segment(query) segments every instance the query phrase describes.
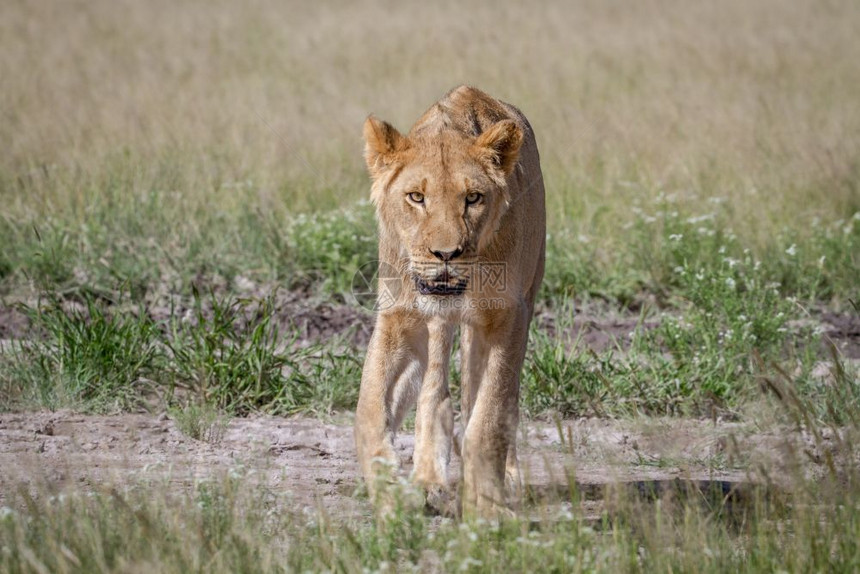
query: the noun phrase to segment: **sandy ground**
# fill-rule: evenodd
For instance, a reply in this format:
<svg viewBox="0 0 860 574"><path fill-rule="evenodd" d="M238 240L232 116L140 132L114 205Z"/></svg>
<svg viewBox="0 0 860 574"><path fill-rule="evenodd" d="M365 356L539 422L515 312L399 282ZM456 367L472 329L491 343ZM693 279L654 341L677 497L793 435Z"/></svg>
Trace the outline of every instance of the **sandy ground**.
<svg viewBox="0 0 860 574"><path fill-rule="evenodd" d="M232 419L221 442L214 444L192 439L182 434L166 415L130 414L110 416L91 416L63 412L0 413L0 506L15 489L24 488L53 492L92 490L121 485L148 484L179 493L203 480L221 478L227 473L238 473L284 496L294 509L322 507L338 516L359 518L371 514L370 505L362 492L354 452L351 422L346 418L336 425L311 419L258 416ZM758 482L750 460L760 459L763 453L777 453L777 435L752 432L741 424L682 419L623 421L589 419L556 423L524 422L520 427L519 454L530 502L569 499L568 477L572 471L583 497L583 512L598 514L608 485L629 484L641 490L683 484L703 488L714 486L724 492ZM413 437L408 431L398 435L397 444L405 477L410 469ZM461 461L454 455L452 467L456 476Z"/></svg>

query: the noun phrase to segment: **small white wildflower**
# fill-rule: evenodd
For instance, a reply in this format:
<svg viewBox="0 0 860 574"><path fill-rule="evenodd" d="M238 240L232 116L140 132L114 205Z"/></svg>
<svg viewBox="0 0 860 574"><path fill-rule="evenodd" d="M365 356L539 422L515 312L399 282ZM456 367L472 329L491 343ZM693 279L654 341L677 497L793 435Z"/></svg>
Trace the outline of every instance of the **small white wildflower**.
<svg viewBox="0 0 860 574"><path fill-rule="evenodd" d="M683 235L681 234L671 234L669 237L670 240L675 241L680 241L683 237Z"/></svg>
<svg viewBox="0 0 860 574"><path fill-rule="evenodd" d="M785 250L785 253L792 257L796 256L796 245L792 244L789 248Z"/></svg>
<svg viewBox="0 0 860 574"><path fill-rule="evenodd" d="M733 269L739 262L739 261L730 257L728 257L723 259L723 262L726 263L729 267Z"/></svg>
<svg viewBox="0 0 860 574"><path fill-rule="evenodd" d="M736 285L736 284L735 280L731 277L727 277L725 281L727 287L731 289L735 289Z"/></svg>
<svg viewBox="0 0 860 574"><path fill-rule="evenodd" d="M722 247L721 245L718 251L719 254L725 254L726 250L726 247L723 245Z"/></svg>
<svg viewBox="0 0 860 574"><path fill-rule="evenodd" d="M685 271L684 267L680 266L676 266L673 271L677 274L682 275L686 274L685 273Z"/></svg>
<svg viewBox="0 0 860 574"><path fill-rule="evenodd" d="M818 263L819 267L823 267L827 256L823 255L819 258Z"/></svg>

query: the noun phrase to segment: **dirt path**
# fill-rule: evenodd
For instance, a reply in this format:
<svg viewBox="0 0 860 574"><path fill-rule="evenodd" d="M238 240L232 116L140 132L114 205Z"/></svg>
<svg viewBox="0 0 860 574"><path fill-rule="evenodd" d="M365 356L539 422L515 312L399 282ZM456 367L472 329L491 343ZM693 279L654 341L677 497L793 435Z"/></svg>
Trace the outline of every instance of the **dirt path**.
<svg viewBox="0 0 860 574"><path fill-rule="evenodd" d="M358 496L359 478L354 453L351 423L329 424L310 419L261 416L232 420L221 443L213 444L195 440L180 433L173 421L164 416L133 414L113 416L87 416L70 412L0 413L0 506L14 488L46 488L50 491L81 490L145 483L177 491L187 489L199 481L238 472L291 499L297 507L315 508L318 503L342 517L369 515L370 509L366 498ZM676 419L619 422L603 420L564 421L559 425L535 422L523 423L518 446L526 483L538 498L568 495L568 471L573 471L585 499L584 508L596 511L607 485L621 483L661 487L674 483L716 484L723 489L748 484L752 477L746 469L753 453L768 451L773 438L763 434L752 434L739 424ZM408 473L413 443L412 433L404 432L397 438L397 447ZM734 455L732 445L740 445L745 455ZM452 461L458 469L459 458Z"/></svg>

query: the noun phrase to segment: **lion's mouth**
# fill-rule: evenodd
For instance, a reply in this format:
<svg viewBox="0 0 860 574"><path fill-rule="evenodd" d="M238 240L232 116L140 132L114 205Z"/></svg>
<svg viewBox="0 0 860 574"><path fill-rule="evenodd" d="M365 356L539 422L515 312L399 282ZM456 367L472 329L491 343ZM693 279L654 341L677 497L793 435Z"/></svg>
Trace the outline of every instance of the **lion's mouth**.
<svg viewBox="0 0 860 574"><path fill-rule="evenodd" d="M415 276L415 282L416 288L421 295L438 295L445 296L460 295L464 293L467 287L467 280L463 279L452 279L447 273L443 273L434 280L428 280Z"/></svg>

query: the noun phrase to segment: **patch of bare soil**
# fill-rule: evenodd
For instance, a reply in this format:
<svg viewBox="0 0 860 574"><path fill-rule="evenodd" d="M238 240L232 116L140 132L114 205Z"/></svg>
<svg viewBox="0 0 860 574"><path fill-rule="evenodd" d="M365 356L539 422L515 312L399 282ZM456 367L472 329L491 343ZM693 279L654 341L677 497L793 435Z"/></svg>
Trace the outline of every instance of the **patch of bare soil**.
<svg viewBox="0 0 860 574"><path fill-rule="evenodd" d="M263 305L270 304L274 322L284 337L295 334L301 343L315 343L342 336L348 343L363 347L368 343L373 325L373 315L361 307L312 296L306 292L277 289L259 288L239 295L247 298L247 302L237 315L235 325L239 329L254 325L260 319ZM194 320L191 316L194 301L176 297L170 302L159 301L149 306L148 311L155 321L167 321L173 313ZM201 302L204 316L212 317L212 300L204 298Z"/></svg>
<svg viewBox="0 0 860 574"><path fill-rule="evenodd" d="M830 312L823 312L821 316L821 325L823 333L828 341L832 341L837 350L846 357L852 359L860 359L860 313L850 314L841 314Z"/></svg>
<svg viewBox="0 0 860 574"><path fill-rule="evenodd" d="M559 326L557 314L551 310L540 309L535 315L535 322L539 328L545 330L551 336L562 336L571 342L578 342L584 348L598 353L610 349L628 349L632 343L633 335L637 328L649 331L659 326L659 320L654 319L642 320L639 315L631 313L622 313L604 308L586 308L577 310L570 325Z"/></svg>
<svg viewBox="0 0 860 574"><path fill-rule="evenodd" d="M89 416L65 411L0 414L0 506L16 488L43 489L52 492L96 490L107 487L145 485L182 493L201 480L222 478L226 473L240 473L252 482L285 496L293 509L322 507L336 517L365 517L372 511L366 497L355 496L361 490L350 422L332 424L310 419L261 416L231 420L223 440L216 444L194 440L180 433L174 422L163 415L128 414L113 416ZM726 493L758 481L749 461L778 455L776 435L755 434L739 424L676 419L623 422L592 419L553 423L523 422L518 447L526 491L525 504L570 500L570 475L583 496L582 511L595 516L603 506L606 489L624 483L644 492L660 492L677 485L691 485L698 490L714 486ZM396 442L406 476L410 468L413 439L411 433L401 433ZM451 464L456 476L460 461L455 455Z"/></svg>
<svg viewBox="0 0 860 574"><path fill-rule="evenodd" d="M29 336L29 332L30 323L25 313L15 306L5 305L0 302L0 340L9 339L19 339Z"/></svg>

